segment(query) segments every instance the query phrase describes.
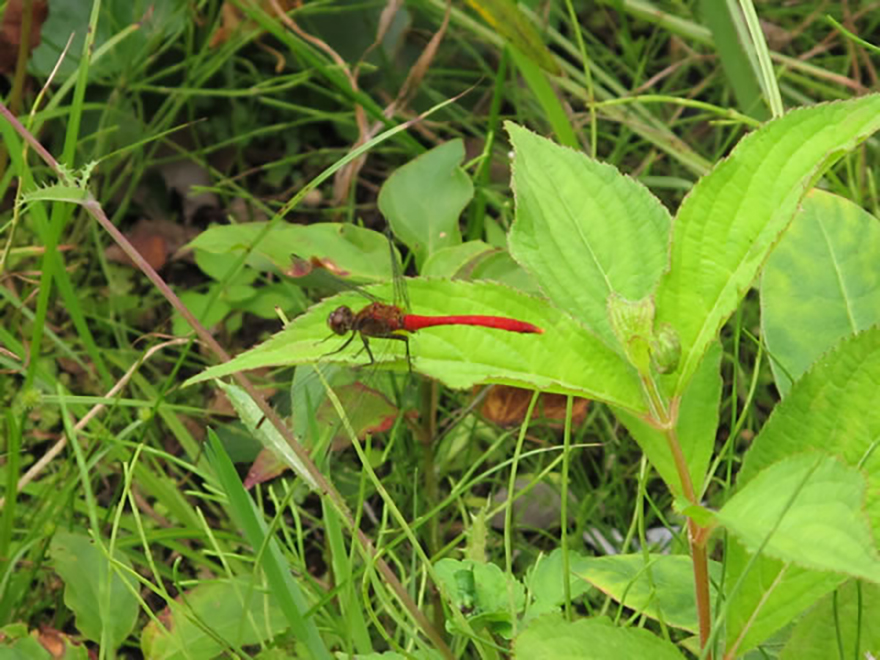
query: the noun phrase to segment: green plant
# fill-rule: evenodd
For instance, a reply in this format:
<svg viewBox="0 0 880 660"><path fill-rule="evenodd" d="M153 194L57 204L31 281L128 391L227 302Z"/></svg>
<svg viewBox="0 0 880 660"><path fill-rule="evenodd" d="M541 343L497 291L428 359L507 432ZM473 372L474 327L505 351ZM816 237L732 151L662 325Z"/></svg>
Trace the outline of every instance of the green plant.
<svg viewBox="0 0 880 660"><path fill-rule="evenodd" d="M880 128L880 96L797 110L757 130L696 185L672 221L662 205L643 188L613 168L552 144L513 124L507 125L515 148L513 183L517 201L516 220L509 237L511 252L543 290L548 299L527 298L494 285L415 280L411 284L418 311L452 314L463 309L525 318L547 330L544 336L505 337L490 347L473 339L480 330L451 328L415 339L415 368L456 388L483 382L511 384L593 398L611 405L675 496L687 520L695 604L682 628L699 631L700 647L733 656L753 648L848 578L880 582L880 560L871 537L880 524L873 512L878 485L875 416L864 411L877 378L880 333L872 329L842 343L796 385L755 442L737 479L738 493L716 512L700 504L718 462L710 470L721 394L719 332L754 281L772 249L792 221L802 197L834 160ZM346 298L335 297L316 306L268 342L226 364L208 369L197 381L242 369L313 361L324 349L316 344L326 333L322 324L329 310ZM729 533L723 552L725 565L715 597L710 596L709 549L723 530ZM571 634L585 645L601 644L622 633L604 625L586 630L575 623ZM639 611L674 625L670 612L646 606ZM646 554L628 558L646 569L663 557ZM618 596L623 605L635 608L639 591L635 588ZM830 339L809 346L813 359L830 347ZM647 653L650 640L639 633L632 642ZM667 342L663 365L656 362L661 340ZM350 362L352 355L335 355L329 361ZM638 569L627 573L636 585L641 577ZM848 382L845 393L827 384ZM526 630L531 649L541 646Z"/></svg>

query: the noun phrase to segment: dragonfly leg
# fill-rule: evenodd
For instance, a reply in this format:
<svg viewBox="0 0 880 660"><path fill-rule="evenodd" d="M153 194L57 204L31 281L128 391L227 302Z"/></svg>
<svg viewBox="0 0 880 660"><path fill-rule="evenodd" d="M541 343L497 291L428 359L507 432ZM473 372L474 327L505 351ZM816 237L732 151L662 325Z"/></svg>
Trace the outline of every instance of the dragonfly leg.
<svg viewBox="0 0 880 660"><path fill-rule="evenodd" d="M382 338L403 341L405 344L406 355L408 367L410 374L412 373L412 363L410 351L409 337L404 335L396 334L388 334L382 336Z"/></svg>
<svg viewBox="0 0 880 660"><path fill-rule="evenodd" d="M324 356L327 356L342 352L344 350L349 346L355 337L355 333L352 333L340 347L336 349L324 354ZM317 343L322 343L326 340L338 335L332 335Z"/></svg>
<svg viewBox="0 0 880 660"><path fill-rule="evenodd" d="M360 333L361 338L363 342L364 349L365 349L370 359L370 365L375 364L375 360L373 355L369 346L369 342L365 334Z"/></svg>

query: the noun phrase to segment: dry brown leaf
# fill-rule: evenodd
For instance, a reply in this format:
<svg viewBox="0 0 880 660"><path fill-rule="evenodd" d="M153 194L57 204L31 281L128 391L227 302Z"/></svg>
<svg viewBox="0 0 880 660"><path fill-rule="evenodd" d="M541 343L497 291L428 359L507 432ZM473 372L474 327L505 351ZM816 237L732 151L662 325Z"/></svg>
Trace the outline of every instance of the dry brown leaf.
<svg viewBox="0 0 880 660"><path fill-rule="evenodd" d="M196 236L199 230L185 227L171 221L141 219L125 236L134 247L155 270L161 269L165 264L170 256L178 252L182 247ZM118 263L134 265L119 245L114 244L108 247L105 252L105 256L108 260Z"/></svg>
<svg viewBox="0 0 880 660"><path fill-rule="evenodd" d="M22 21L23 17L22 0L9 0L0 25L0 74L10 74L14 72L20 44L22 40ZM47 0L34 0L32 4L32 11L29 47L31 53L40 43L42 26L48 15L48 9Z"/></svg>
<svg viewBox="0 0 880 660"><path fill-rule="evenodd" d="M481 407L481 414L488 420L500 426L514 426L523 423L533 393L532 391L505 385L496 385L488 394ZM539 398L535 415L547 419L561 421L565 420L566 404L566 396L559 394L542 393ZM586 399L576 398L573 403L572 424L577 425L584 421L589 403Z"/></svg>

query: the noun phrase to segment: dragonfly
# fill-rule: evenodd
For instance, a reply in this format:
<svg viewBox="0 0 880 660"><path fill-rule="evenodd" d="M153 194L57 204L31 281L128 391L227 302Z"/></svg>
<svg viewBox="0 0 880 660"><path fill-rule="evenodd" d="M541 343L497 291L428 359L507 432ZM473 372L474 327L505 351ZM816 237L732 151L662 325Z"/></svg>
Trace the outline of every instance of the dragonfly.
<svg viewBox="0 0 880 660"><path fill-rule="evenodd" d="M426 328L455 325L476 326L498 330L527 334L543 334L543 329L531 323L509 317L485 315L441 315L431 316L411 314L404 279L399 271L399 265L393 244L389 239L395 296L396 304L389 304L356 287L345 285L352 288L372 302L357 311L346 305L339 306L328 315L327 324L333 334L327 340L335 336L349 336L341 346L326 355L331 355L344 351L356 338L360 338L371 364L375 364L376 360L370 346L370 338L395 340L404 342L408 367L412 372L412 363L409 340L411 334ZM327 268L327 264L314 257L307 263L294 255L294 266L292 270L301 273L310 272L314 266Z"/></svg>

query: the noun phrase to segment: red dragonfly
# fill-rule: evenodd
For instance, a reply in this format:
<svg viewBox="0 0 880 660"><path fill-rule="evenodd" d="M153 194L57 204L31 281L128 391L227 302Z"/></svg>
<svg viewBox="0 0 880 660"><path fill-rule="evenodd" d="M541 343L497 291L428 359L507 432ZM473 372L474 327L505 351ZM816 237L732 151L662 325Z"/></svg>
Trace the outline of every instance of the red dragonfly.
<svg viewBox="0 0 880 660"><path fill-rule="evenodd" d="M340 306L329 315L327 321L329 327L337 335L351 334L344 344L332 353L341 352L359 335L372 364L375 360L369 346L368 337L400 340L405 342L408 363L411 365L408 333L412 333L424 328L449 325L465 325L492 328L513 332L543 334L542 329L530 323L507 317L478 315L423 316L405 313L399 306L379 302L372 302L356 313L347 306Z"/></svg>
<svg viewBox="0 0 880 660"><path fill-rule="evenodd" d="M528 322L506 317L481 315L426 316L410 314L403 310L409 309L404 279L399 271L399 264L393 245L389 237L395 294L395 300L400 300L402 305L384 303L362 290L347 284L345 288L353 288L362 295L373 301L357 312L346 306L340 306L328 316L327 323L334 334L340 336L351 334L340 347L328 354L334 354L345 350L358 335L373 365L375 359L369 345L369 338L375 338L399 340L405 342L408 367L412 370L409 342L409 334L425 328L448 325L461 325L478 326L520 333L543 334L542 329ZM291 272L301 275L312 271L314 265L332 271L328 263L316 258L306 261L294 255L294 266Z"/></svg>

